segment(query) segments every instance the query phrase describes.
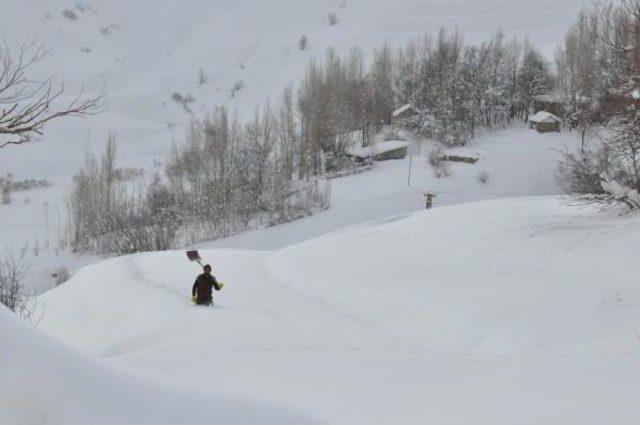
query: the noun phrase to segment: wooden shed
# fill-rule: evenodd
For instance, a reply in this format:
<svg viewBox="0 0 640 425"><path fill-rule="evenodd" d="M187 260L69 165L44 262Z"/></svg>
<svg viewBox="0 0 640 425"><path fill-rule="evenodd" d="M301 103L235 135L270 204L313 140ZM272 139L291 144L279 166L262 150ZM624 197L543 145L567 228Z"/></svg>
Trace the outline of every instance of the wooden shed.
<svg viewBox="0 0 640 425"><path fill-rule="evenodd" d="M369 159L373 159L377 161L381 161L395 159L402 159L406 157L410 143L405 141L385 141L376 143L372 146L364 147L351 147L346 150L346 155L362 160Z"/></svg>
<svg viewBox="0 0 640 425"><path fill-rule="evenodd" d="M560 132L561 128L562 120L555 115L549 112L544 111L540 111L535 114L529 118L530 128L535 129L540 133L556 132Z"/></svg>

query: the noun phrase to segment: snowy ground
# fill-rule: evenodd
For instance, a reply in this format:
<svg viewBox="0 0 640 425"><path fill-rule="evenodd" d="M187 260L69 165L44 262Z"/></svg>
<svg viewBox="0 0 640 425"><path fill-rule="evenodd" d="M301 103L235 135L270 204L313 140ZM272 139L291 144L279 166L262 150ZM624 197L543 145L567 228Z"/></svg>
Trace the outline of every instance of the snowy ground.
<svg viewBox="0 0 640 425"><path fill-rule="evenodd" d="M263 229L216 241L205 243L201 247L215 247L253 249L277 249L348 226L393 215L417 211L425 208L424 192L428 190L438 194L433 205L437 207L479 200L534 195L554 195L563 193L555 177L559 157L558 152L566 148L575 149L580 140L576 133L560 133L541 134L527 129L524 125L516 124L511 128L480 136L464 149L455 149L457 155L466 151L481 157L477 164L451 163L451 177L436 178L432 168L428 163L426 157L433 144L426 141L420 145L415 142L411 149L412 154L404 160L392 160L377 163L373 171L333 180L331 206L329 210L305 219L271 228ZM479 174L487 171L489 179L485 185L479 181ZM411 165L411 178L408 173Z"/></svg>
<svg viewBox="0 0 640 425"><path fill-rule="evenodd" d="M481 157L476 164L451 163L451 176L440 179L436 178L426 159L431 143L414 144L411 149L412 154L404 160L394 160L377 163L374 170L362 174L332 180L331 209L311 217L279 226L246 233L225 239L202 244L201 247L224 247L261 250L280 248L351 225L395 214L417 211L424 208L423 192L428 189L437 193L435 205L440 206L477 200L530 195L553 195L562 193L555 178L559 150L576 147L580 140L576 133L554 133L542 135L528 129L521 123L510 128L479 136L465 150ZM62 264L74 272L82 266L100 260L95 256L76 256L63 251L56 251L56 238L63 230L67 210L58 201L65 198L62 183L50 189L27 192L15 196L15 203L9 206L0 205L0 243L15 253L27 252L27 262L30 266L28 280L39 293L53 286L51 273ZM488 173L489 179L485 185L479 181L479 175L483 172ZM34 246L39 246L39 256L34 255ZM408 184L410 164L412 176Z"/></svg>
<svg viewBox="0 0 640 425"><path fill-rule="evenodd" d="M105 88L109 94L108 110L98 116L49 125L43 143L3 149L0 155L0 173L13 173L17 179L46 178L54 183L54 188L17 194L11 207L0 205L0 250L32 252L37 245L39 255L28 260L31 265L29 279L39 292L52 286L51 272L62 264L73 271L96 258L79 258L55 251L57 238L66 220L65 200L72 175L77 172L87 152L100 153L110 131L119 139L119 161L122 165L145 168L149 174L163 171L153 163L164 160L173 141L179 141L184 137L186 125L192 117L170 99L173 93L192 94L196 100L191 108L198 114L223 102L242 115L253 112L255 105L269 97L273 102L287 83L298 83L309 60L323 57L327 47L332 46L344 53L356 45L368 53L385 41L395 46L426 33L435 34L439 28L459 29L468 41L482 41L501 26L508 36L527 37L546 53L551 54L582 5L584 0L493 0L471 1L427 0L280 0L270 1L202 0L112 1L23 0L4 2L0 20L0 36L13 45L36 38L52 51L37 71L45 76L53 72L58 79L65 80L70 94L84 86L88 93ZM379 214L366 213L362 219L381 217L388 212L398 212L420 208L420 197L404 193L397 196L403 207L378 207ZM334 223L318 230L326 231L357 222L355 215L348 212L344 219L336 217ZM403 178L400 165L379 172L397 180ZM296 46L303 33L309 38L309 48L301 52ZM234 97L230 97L230 88L241 79L245 87ZM384 190L372 195L370 190L362 190L357 203L366 197L385 196ZM327 24L327 14L336 12L340 21L335 27ZM198 84L198 73L201 68L209 78L204 85ZM66 9L72 9L78 18L72 21L61 14ZM337 192L361 185L356 179ZM437 204L450 203L444 194ZM338 195L335 205L344 204Z"/></svg>
<svg viewBox="0 0 640 425"><path fill-rule="evenodd" d="M299 411L274 404L249 400L245 398L198 392L189 388L178 390L164 383L142 379L103 362L79 353L28 327L0 305L0 323L2 331L0 374L2 385L0 389L0 423L9 425L36 424L179 424L208 423L214 422L230 424L265 423L281 424L318 423L317 419Z"/></svg>
<svg viewBox="0 0 640 425"><path fill-rule="evenodd" d="M451 177L436 179L424 156L430 145L413 145L411 158L380 163L370 172L333 181L331 210L303 220L203 244L203 254L226 285L213 309L195 308L187 298L197 270L180 252L142 254L100 262L79 271L69 283L38 297L45 314L36 331L0 311L0 382L7 383L0 388L0 423L275 423L337 423L572 424L637 424L640 369L637 365L640 294L631 273L640 220L565 205L556 197L523 198L561 193L554 177L558 149L578 143L577 135L566 133L541 135L516 124L509 129L480 136L465 149L481 158L476 164L453 164ZM43 69L69 81L69 88L108 89L110 109L98 117L49 126L45 143L0 151L0 171L22 178L49 178L54 188L19 194L11 206L0 206L0 249L34 252L29 279L39 291L51 287L50 271L63 264L73 270L100 259L55 252L55 240L65 221L64 201L68 184L88 151L99 152L110 129L120 138L120 164L159 171L153 160L163 160L172 141L181 139L190 116L169 99L174 91L194 94L196 112L222 102L244 115L266 97L275 98L285 83L298 81L309 58L322 56L330 44L344 52L356 45L369 50L385 40L395 45L442 26L461 29L469 41L481 40L501 25L508 35L526 35L549 55L580 8L582 0L550 1L347 0L343 8L339 0L213 1L95 2L73 22L60 15L73 1L28 0L6 4L0 16L1 35L13 43L36 33L53 51ZM435 209L424 212L423 190L436 191ZM309 50L302 52L295 47L301 34L309 36ZM337 11L340 23L333 28L324 21L330 11ZM229 88L241 78L246 87L230 99ZM206 85L196 83L200 67L209 75ZM490 179L483 185L477 177L486 170Z"/></svg>
<svg viewBox="0 0 640 425"><path fill-rule="evenodd" d="M370 424L384 423L565 424L637 424L640 369L637 365L640 291L630 270L635 263L634 245L638 239L639 217L606 214L592 208L567 206L559 197L542 197L486 201L445 207L362 224L274 252L213 249L202 253L226 287L217 295L215 308L195 308L188 300L191 278L198 270L179 252L141 254L107 261L83 269L72 281L39 297L46 313L39 329L128 372L202 394L216 393L294 406L329 423Z"/></svg>

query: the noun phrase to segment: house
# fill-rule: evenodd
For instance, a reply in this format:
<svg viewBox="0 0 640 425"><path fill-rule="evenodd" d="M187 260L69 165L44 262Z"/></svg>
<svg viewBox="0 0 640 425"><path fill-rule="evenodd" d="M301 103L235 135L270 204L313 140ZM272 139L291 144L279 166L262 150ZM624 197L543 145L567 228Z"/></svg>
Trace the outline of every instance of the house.
<svg viewBox="0 0 640 425"><path fill-rule="evenodd" d="M376 161L380 161L394 159L402 159L406 157L410 143L405 141L394 141L384 141L375 143L375 145L366 147L354 146L351 147L346 150L346 154L359 160L364 161L368 159L375 159Z"/></svg>
<svg viewBox="0 0 640 425"><path fill-rule="evenodd" d="M544 111L540 111L535 114L529 118L530 128L535 129L540 133L555 132L560 132L561 128L562 120L555 115L549 112Z"/></svg>
<svg viewBox="0 0 640 425"><path fill-rule="evenodd" d="M392 112L392 119L394 124L401 122L410 118L416 115L417 111L413 107L411 104L407 104Z"/></svg>

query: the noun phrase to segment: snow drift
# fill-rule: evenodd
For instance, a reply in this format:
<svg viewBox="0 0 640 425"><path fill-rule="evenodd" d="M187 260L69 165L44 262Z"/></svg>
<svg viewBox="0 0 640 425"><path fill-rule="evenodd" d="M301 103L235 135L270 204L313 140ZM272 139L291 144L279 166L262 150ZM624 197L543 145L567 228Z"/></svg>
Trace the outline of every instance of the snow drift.
<svg viewBox="0 0 640 425"><path fill-rule="evenodd" d="M284 249L269 260L269 270L281 281L296 289L325 300L382 329L405 337L435 349L465 353L502 354L538 352L573 347L622 332L620 324L638 324L638 307L616 303L617 296L626 299L640 296L637 280L629 271L635 260L634 245L639 239L638 218L609 217L590 207L567 206L556 197L486 201L443 208L371 222Z"/></svg>
<svg viewBox="0 0 640 425"><path fill-rule="evenodd" d="M138 424L251 423L306 423L314 422L302 413L274 405L214 394L190 393L176 390L164 385L131 375L114 366L79 353L31 328L12 315L5 307L0 305L0 400L0 424L106 424L134 423Z"/></svg>
<svg viewBox="0 0 640 425"><path fill-rule="evenodd" d="M197 308L188 301L191 284L198 270L181 252L148 253L118 258L87 267L65 284L38 298L46 310L40 329L81 349L107 358L185 391L213 392L301 406L330 423L433 423L524 424L555 423L598 424L609 422L635 424L640 371L637 365L640 291L631 271L635 264L634 247L639 239L640 217L604 213L594 208L569 206L557 197L487 201L464 204L378 220L320 237L276 252L225 250L200 251L203 258L214 265L214 274L226 284L223 291L214 295L215 308ZM122 409L122 421L136 421L138 412ZM204 359L212 359L204 368L193 367ZM116 378L103 380L107 392ZM13 356L15 366L21 366L24 359Z"/></svg>

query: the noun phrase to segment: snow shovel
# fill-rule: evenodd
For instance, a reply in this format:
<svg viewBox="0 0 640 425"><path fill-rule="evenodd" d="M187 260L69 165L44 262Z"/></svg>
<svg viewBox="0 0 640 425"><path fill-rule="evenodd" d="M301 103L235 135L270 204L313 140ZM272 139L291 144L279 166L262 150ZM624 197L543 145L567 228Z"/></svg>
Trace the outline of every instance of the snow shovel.
<svg viewBox="0 0 640 425"><path fill-rule="evenodd" d="M203 266L202 260L197 250L189 250L191 251L186 251L186 254L189 260L189 261L193 262L196 261L202 268Z"/></svg>

